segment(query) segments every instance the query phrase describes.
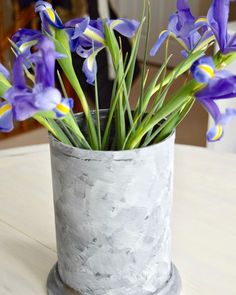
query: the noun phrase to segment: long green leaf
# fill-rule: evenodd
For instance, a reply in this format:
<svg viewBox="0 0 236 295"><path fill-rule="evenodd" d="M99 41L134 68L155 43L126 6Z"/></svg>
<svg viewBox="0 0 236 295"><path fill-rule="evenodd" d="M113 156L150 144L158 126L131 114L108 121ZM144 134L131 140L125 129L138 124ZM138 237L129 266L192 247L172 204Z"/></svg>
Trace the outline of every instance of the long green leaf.
<svg viewBox="0 0 236 295"><path fill-rule="evenodd" d="M187 115L192 107L194 103L194 98L191 98L189 102L184 106L182 110L178 112L178 114L169 120L168 121L168 122L161 131L156 138L154 142L155 143L157 143L163 140L169 136L183 120Z"/></svg>
<svg viewBox="0 0 236 295"><path fill-rule="evenodd" d="M157 143L163 140L173 132L173 131L177 126L184 118L190 110L191 109L194 102L194 98L191 98L187 104L184 103L184 105L181 110L178 109L174 112L162 123L160 125L145 141L142 145L142 147L148 146L151 142Z"/></svg>
<svg viewBox="0 0 236 295"><path fill-rule="evenodd" d="M125 148L128 149L132 149L138 147L144 135L151 129L155 126L162 120L168 116L173 112L183 105L183 103L188 101L189 96L192 96L195 92L205 86L202 86L204 85L198 83L194 80L190 80L185 86L175 93L161 109L147 122L146 123L145 119L136 131L130 138Z"/></svg>
<svg viewBox="0 0 236 295"><path fill-rule="evenodd" d="M104 133L102 143L102 150L103 150L108 146L110 130L111 130L112 123L114 116L115 111L119 97L120 94L123 89L123 84L121 83L117 89L115 96L112 101L111 104L110 108L107 122ZM127 72L125 72L122 78L122 82L124 81L126 76Z"/></svg>
<svg viewBox="0 0 236 295"><path fill-rule="evenodd" d="M101 150L101 144L102 146L101 139L101 133L100 118L99 101L98 88L98 84L96 71L96 67L94 67L95 83L95 100L96 116L96 123L97 135L99 147L99 150ZM93 52L94 50L94 43L93 45Z"/></svg>
<svg viewBox="0 0 236 295"><path fill-rule="evenodd" d="M118 87L120 88L121 86L121 90L117 100L117 103L115 107L115 112L116 140L118 150L124 140L125 136L125 120L123 104L124 103L123 98L123 87L124 85L122 80L123 72L124 72L123 67L123 59L119 45L119 44L113 31L107 24L104 20L104 27L107 46L110 52L117 78Z"/></svg>
<svg viewBox="0 0 236 295"><path fill-rule="evenodd" d="M151 98L152 98L155 86L156 86L157 82L159 79L164 70L167 65L169 61L172 56L171 54L164 63L163 63L161 67L157 72L152 81L148 87L144 95L144 98L141 111L140 114L143 115L146 111ZM135 119L137 118L138 114L139 113L135 112Z"/></svg>
<svg viewBox="0 0 236 295"><path fill-rule="evenodd" d="M77 143L76 144L76 146L87 149L91 149L90 145L89 144L82 133L79 126L78 125L75 117L72 111L67 115L65 125L62 119L61 121L64 125L64 126L71 134L73 138L73 142ZM68 97L65 87L65 86L59 71L57 71L58 78L61 86L64 97Z"/></svg>

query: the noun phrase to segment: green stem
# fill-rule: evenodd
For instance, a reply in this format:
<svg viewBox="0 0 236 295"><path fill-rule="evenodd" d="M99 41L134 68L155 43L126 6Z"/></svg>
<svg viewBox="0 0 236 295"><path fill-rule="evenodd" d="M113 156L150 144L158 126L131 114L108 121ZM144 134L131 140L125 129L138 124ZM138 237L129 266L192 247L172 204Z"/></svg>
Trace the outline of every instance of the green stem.
<svg viewBox="0 0 236 295"><path fill-rule="evenodd" d="M82 148L89 149L91 149L91 147L85 138L74 118L72 114L70 112L66 117L62 119L67 125L67 127L69 127L71 131L72 132L76 135L80 143Z"/></svg>
<svg viewBox="0 0 236 295"><path fill-rule="evenodd" d="M143 106L144 92L144 82L146 74L147 59L148 51L148 45L150 34L150 3L148 0L148 9L147 28L145 44L144 58L142 72L141 76L140 89L140 96L138 104L138 114L141 114L142 111ZM142 119L142 115L141 115L139 121L138 125L141 123Z"/></svg>
<svg viewBox="0 0 236 295"><path fill-rule="evenodd" d="M64 119L64 120L73 134L77 137L77 141L79 141L79 146L82 147L89 149L91 149L90 145L89 145L81 131L78 125L75 117L73 113L71 111ZM63 95L66 97L68 97L63 81L59 71L57 71L58 78L62 89Z"/></svg>
<svg viewBox="0 0 236 295"><path fill-rule="evenodd" d="M108 118L103 137L102 142L102 149L105 149L108 145L109 140L109 136L113 119L116 108L120 94L123 89L123 80L124 82L127 76L126 86L127 85L128 85L126 89L128 89L127 91L127 95L128 97L131 85L131 79L133 72L134 64L137 53L137 48L140 40L142 28L144 20L143 20L139 28L139 30L136 36L127 67L126 66L125 72L122 78L122 83L119 83L121 84L117 86L117 90L114 86L113 90L116 90L116 94L114 91L114 98L112 99L109 113ZM108 36L107 40L108 44L112 44L114 43L108 40L112 39L109 36L109 30L106 25L104 23L106 34ZM114 60L116 60L114 55L113 50L114 45L109 48L112 56L113 62L115 64ZM117 74L115 82L116 83L118 84L119 79ZM118 68L119 70L120 65L120 63Z"/></svg>
<svg viewBox="0 0 236 295"><path fill-rule="evenodd" d="M156 137L154 141L154 143L157 143L163 140L169 136L173 131L182 121L187 115L191 109L195 101L195 98L193 97L184 105L183 106L180 111L178 111L176 115L170 118L168 118L167 124L161 129L159 133Z"/></svg>
<svg viewBox="0 0 236 295"><path fill-rule="evenodd" d="M102 146L101 137L101 131L100 118L99 105L98 88L97 76L95 72L95 99L96 113L97 133L99 148L100 151Z"/></svg>
<svg viewBox="0 0 236 295"><path fill-rule="evenodd" d="M85 115L88 128L88 134L90 139L91 145L91 146L94 150L98 149L98 141L95 127L87 101L83 91L81 87L72 65L69 61L69 63L65 62L65 59L59 61L60 64L69 81L76 92L79 98Z"/></svg>

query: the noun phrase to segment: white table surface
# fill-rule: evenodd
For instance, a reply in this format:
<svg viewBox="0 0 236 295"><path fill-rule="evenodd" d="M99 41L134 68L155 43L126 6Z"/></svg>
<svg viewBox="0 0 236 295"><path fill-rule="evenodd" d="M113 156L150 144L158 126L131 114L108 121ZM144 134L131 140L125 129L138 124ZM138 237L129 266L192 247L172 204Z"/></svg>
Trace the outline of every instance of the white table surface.
<svg viewBox="0 0 236 295"><path fill-rule="evenodd" d="M173 260L179 269L183 280L183 295L236 295L236 154L222 154L202 148L183 146L176 146L175 177L173 216L172 220L173 238ZM56 245L55 238L49 150L48 145L37 146L0 151L0 295L45 295L47 274L56 261Z"/></svg>

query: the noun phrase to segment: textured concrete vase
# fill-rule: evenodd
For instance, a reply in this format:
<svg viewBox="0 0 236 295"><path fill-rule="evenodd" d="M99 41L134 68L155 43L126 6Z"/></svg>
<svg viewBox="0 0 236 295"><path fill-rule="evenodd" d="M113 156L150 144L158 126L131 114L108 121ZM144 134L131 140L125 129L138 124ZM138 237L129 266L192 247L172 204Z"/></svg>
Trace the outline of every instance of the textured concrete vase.
<svg viewBox="0 0 236 295"><path fill-rule="evenodd" d="M54 295L162 295L179 295L181 287L180 279L176 267L171 263L170 254L170 217L172 198L173 154L174 142L174 134L162 143L141 149L117 152L88 151L63 145L51 137L51 152L56 228L58 256L58 262L49 275L48 280L48 295Z"/></svg>

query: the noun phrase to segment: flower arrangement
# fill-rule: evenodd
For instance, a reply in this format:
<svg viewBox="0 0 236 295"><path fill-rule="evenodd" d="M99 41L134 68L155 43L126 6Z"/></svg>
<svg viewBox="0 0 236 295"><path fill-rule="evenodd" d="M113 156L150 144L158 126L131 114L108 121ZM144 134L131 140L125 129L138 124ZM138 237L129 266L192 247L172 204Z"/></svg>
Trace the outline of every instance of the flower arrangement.
<svg viewBox="0 0 236 295"><path fill-rule="evenodd" d="M236 58L236 35L230 36L227 31L227 26L229 14L230 0L213 0L206 17L195 18L191 12L188 0L177 0L177 11L170 17L168 28L160 34L149 54L147 37L140 92L135 109L131 109L129 99L133 78L134 69L144 22L148 22L148 37L150 28L150 4L145 1L141 22L121 18L116 20L102 19L92 20L88 17L75 19L63 24L59 17L50 4L44 1L36 1L35 10L40 16L42 24L42 30L20 29L15 33L10 41L16 57L11 74L0 64L0 72L0 132L10 132L13 128L13 120L23 121L28 118L32 117L43 125L60 141L65 144L86 149L103 150L123 150L144 147L161 141L170 135L187 114L197 99L210 114L214 120L214 126L207 132L207 138L210 142L222 139L224 127L236 113L236 109L227 109L222 114L216 103L218 99L228 99L236 97L236 76L223 69ZM98 96L96 55L105 48L109 51L116 75L114 83L110 107L105 127L100 127L99 102L102 98ZM93 84L96 98L96 117L94 121L89 108L88 102L73 68L71 52L75 52L84 59L83 70L89 84ZM86 120L86 133L82 132L76 121L76 117L73 113L73 99L68 97L59 71L63 71L80 100ZM165 41L165 60L150 84L146 85L148 75L147 54L155 55ZM167 73L168 64L172 56L169 52L168 46L170 38L174 38L182 47L183 60L171 72ZM115 35L115 31L128 38L133 38L131 53L123 57L120 41ZM168 95L170 88L177 78L182 75L186 75L186 83L173 94ZM56 60L60 66L57 73L62 93L55 86L55 68ZM213 56L207 55L208 51L216 42L219 46L219 51ZM147 113L147 107L152 102L151 111Z"/></svg>

